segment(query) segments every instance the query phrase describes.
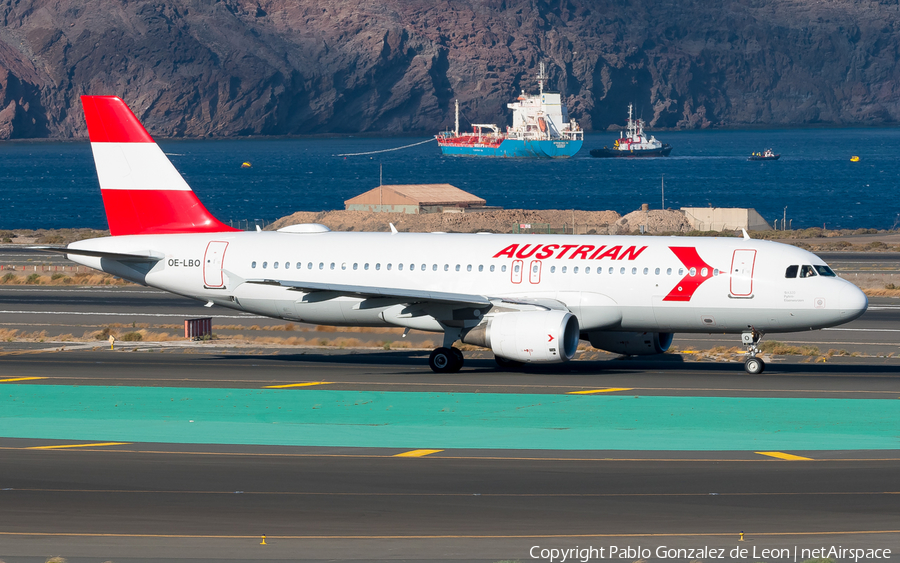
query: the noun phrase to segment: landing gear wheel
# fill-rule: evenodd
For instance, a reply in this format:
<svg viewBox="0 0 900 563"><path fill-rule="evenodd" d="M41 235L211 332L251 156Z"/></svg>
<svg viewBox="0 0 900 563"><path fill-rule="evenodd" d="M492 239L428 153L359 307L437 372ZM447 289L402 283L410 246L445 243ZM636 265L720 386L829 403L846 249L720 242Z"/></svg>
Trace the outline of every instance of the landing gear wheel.
<svg viewBox="0 0 900 563"><path fill-rule="evenodd" d="M458 370L461 366L451 348L441 347L434 350L429 357L429 365L434 372L439 373L450 373Z"/></svg>
<svg viewBox="0 0 900 563"><path fill-rule="evenodd" d="M465 360L463 353L458 349L452 346L450 349L455 359L455 367L452 371L457 372L463 367Z"/></svg>
<svg viewBox="0 0 900 563"><path fill-rule="evenodd" d="M500 368L506 370L511 370L516 369L522 366L523 364L522 362L511 360L497 356L495 356L495 361Z"/></svg>
<svg viewBox="0 0 900 563"><path fill-rule="evenodd" d="M759 358L755 357L751 357L746 360L745 365L745 370L748 374L755 375L761 374L765 369L765 364L763 360Z"/></svg>

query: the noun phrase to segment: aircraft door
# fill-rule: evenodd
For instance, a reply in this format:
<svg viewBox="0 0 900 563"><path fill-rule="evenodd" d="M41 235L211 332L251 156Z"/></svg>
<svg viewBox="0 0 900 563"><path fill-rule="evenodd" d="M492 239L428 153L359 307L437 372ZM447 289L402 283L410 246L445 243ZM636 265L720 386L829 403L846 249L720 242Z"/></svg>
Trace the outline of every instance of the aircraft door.
<svg viewBox="0 0 900 563"><path fill-rule="evenodd" d="M524 265L523 260L514 260L512 264L511 279L512 283L517 284L522 283L522 272Z"/></svg>
<svg viewBox="0 0 900 563"><path fill-rule="evenodd" d="M211 241L208 245L204 257L204 267L203 272L204 286L207 288L224 289L224 282L222 270L225 252L229 242L219 241Z"/></svg>
<svg viewBox="0 0 900 563"><path fill-rule="evenodd" d="M531 284L539 284L541 280L541 274L542 262L539 260L534 260L530 262L529 275L529 280Z"/></svg>
<svg viewBox="0 0 900 563"><path fill-rule="evenodd" d="M749 297L752 293L752 287L756 250L735 250L733 256L731 268L730 290L732 295L738 297Z"/></svg>

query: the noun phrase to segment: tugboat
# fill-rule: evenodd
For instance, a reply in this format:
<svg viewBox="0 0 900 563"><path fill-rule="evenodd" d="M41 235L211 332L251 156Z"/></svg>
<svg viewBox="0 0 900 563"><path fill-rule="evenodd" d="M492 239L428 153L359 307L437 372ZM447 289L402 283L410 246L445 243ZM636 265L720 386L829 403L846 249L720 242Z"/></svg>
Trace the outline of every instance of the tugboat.
<svg viewBox="0 0 900 563"><path fill-rule="evenodd" d="M754 161L777 160L780 158L781 154L775 154L771 149L767 149L762 152L758 152L751 154L748 158L749 161Z"/></svg>
<svg viewBox="0 0 900 563"><path fill-rule="evenodd" d="M627 127L625 132L620 132L620 137L616 140L613 148L594 149L590 151L590 156L600 158L623 157L651 157L668 156L673 148L668 144L663 144L653 136L647 139L643 131L644 123L642 119L633 119L633 106L629 103Z"/></svg>
<svg viewBox="0 0 900 563"><path fill-rule="evenodd" d="M583 145L583 132L574 119L569 119L566 106L562 104L560 93L544 92L544 65L541 64L538 78L539 90L538 95L526 95L524 90L515 102L506 105L513 111L513 125L502 132L496 124L473 124L473 131L469 133L459 133L459 105L457 99L454 131L445 131L435 136L443 155L524 158L568 158L577 153Z"/></svg>

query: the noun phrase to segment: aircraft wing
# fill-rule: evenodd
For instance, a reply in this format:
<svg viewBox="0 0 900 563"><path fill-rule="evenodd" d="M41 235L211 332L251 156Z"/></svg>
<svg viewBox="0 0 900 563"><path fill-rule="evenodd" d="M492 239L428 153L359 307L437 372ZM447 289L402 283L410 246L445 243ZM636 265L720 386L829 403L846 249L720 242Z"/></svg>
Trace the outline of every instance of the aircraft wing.
<svg viewBox="0 0 900 563"><path fill-rule="evenodd" d="M31 250L36 250L67 255L75 255L105 258L122 262L157 262L164 259L164 255L158 252L150 251L144 251L132 253L121 253L102 251L49 246L33 246L28 248Z"/></svg>
<svg viewBox="0 0 900 563"><path fill-rule="evenodd" d="M488 307L492 305L492 299L482 295L456 293L368 286L281 280L263 279L261 280L245 280L249 283L279 286L298 291L313 292L319 291L336 293L342 295L369 298L373 297L394 298L406 302L429 302Z"/></svg>

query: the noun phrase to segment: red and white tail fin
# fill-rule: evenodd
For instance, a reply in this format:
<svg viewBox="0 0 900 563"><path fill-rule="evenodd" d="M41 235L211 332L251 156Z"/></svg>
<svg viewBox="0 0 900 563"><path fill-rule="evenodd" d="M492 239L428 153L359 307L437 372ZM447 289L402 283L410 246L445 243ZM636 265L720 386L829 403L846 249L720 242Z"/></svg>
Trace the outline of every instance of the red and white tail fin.
<svg viewBox="0 0 900 563"><path fill-rule="evenodd" d="M211 215L121 98L113 96L81 96L94 158L111 235L157 234L236 231Z"/></svg>

